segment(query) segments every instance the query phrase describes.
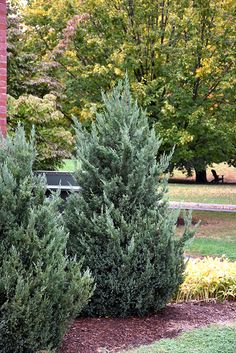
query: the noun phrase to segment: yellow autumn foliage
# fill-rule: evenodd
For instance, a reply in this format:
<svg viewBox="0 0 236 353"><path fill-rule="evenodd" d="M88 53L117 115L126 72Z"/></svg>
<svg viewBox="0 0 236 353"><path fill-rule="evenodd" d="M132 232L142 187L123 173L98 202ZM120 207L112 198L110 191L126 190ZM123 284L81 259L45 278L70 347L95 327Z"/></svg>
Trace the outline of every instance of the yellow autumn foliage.
<svg viewBox="0 0 236 353"><path fill-rule="evenodd" d="M225 258L216 258L208 257L203 259L190 259L187 264L185 272L185 279L183 283L180 287L175 301L202 300L207 301L212 299L221 300L236 300L236 262L232 262Z"/></svg>

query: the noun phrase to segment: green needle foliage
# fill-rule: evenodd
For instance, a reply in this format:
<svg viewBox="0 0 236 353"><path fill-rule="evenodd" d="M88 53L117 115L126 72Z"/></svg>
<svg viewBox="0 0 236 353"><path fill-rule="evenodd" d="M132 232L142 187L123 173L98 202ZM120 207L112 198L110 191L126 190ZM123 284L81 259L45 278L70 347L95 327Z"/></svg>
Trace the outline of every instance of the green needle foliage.
<svg viewBox="0 0 236 353"><path fill-rule="evenodd" d="M34 177L32 170L35 153L33 142L27 142L23 128L19 127L14 138L1 139L0 156L0 290L0 353L34 353L39 350L49 350L58 347L67 325L72 318L79 313L82 308L87 302L91 294L91 278L89 272L81 273L79 264L74 260L70 260L66 254L67 235L64 229L62 218L58 210L59 198L57 194L50 200L45 198L45 184L42 178Z"/></svg>
<svg viewBox="0 0 236 353"><path fill-rule="evenodd" d="M77 137L78 157L81 162L81 169L78 173L78 182L83 191L78 195L74 194L68 200L65 212L66 223L70 232L69 249L72 254L83 254L85 258L84 267L89 266L95 279L96 285L95 294L86 309L87 314L95 316L100 315L117 316L144 315L151 311L162 309L170 299L182 281L182 275L184 267L183 248L185 241L192 235L187 226L181 239L175 237L176 212L169 211L165 196L167 180L162 176L169 163L170 156L162 155L158 162L156 158L161 142L149 127L145 112L138 108L131 96L128 79L124 84L120 83L111 94L103 95L105 111L97 116L96 122L92 126L91 133L86 132L78 123L76 130Z"/></svg>

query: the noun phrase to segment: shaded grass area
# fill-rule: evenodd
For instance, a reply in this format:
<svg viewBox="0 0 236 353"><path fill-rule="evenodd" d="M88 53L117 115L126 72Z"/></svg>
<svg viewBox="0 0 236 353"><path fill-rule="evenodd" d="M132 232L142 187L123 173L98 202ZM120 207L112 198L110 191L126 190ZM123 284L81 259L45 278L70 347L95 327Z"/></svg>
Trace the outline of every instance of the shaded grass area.
<svg viewBox="0 0 236 353"><path fill-rule="evenodd" d="M236 238L236 213L221 212L205 211L193 211L192 216L195 223L199 221L201 222L200 226L198 227L196 235L199 237L203 237L220 238L225 239Z"/></svg>
<svg viewBox="0 0 236 353"><path fill-rule="evenodd" d="M227 163L221 163L219 164L213 164L213 166L207 168L207 179L210 183L211 180L213 180L213 176L211 172L211 169L215 169L218 175L220 175L220 178L223 174L224 176L224 180L227 184L227 182L233 183L234 181L236 184L236 168L232 166L228 166ZM187 178L185 174L182 173L182 171L176 170L174 170L173 177L172 175L171 179L184 180L188 182L189 181L194 181L195 179L195 175L192 176Z"/></svg>
<svg viewBox="0 0 236 353"><path fill-rule="evenodd" d="M185 333L181 335L175 339L163 339L156 343L131 350L130 350L125 353L193 353L232 353L236 352L235 344L236 338L236 328L232 326L228 326L224 327L210 327L198 329Z"/></svg>
<svg viewBox="0 0 236 353"><path fill-rule="evenodd" d="M78 161L77 160L67 159L69 160L64 160L64 165L58 170L63 171L65 171L72 172L79 168L80 165Z"/></svg>
<svg viewBox="0 0 236 353"><path fill-rule="evenodd" d="M196 232L195 238L190 241L186 249L186 253L190 255L197 256L220 256L224 255L228 258L232 260L236 260L236 213L217 212L195 211L193 214L193 220L196 222L200 220L201 223ZM182 227L178 227L178 232L182 232Z"/></svg>
<svg viewBox="0 0 236 353"><path fill-rule="evenodd" d="M201 237L203 238L195 238L192 243L191 245L186 248L186 252L191 255L198 256L220 256L218 257L224 256L229 259L232 260L236 261L236 238L231 240L215 239L209 238L205 238Z"/></svg>
<svg viewBox="0 0 236 353"><path fill-rule="evenodd" d="M168 197L170 201L189 202L205 203L228 204L236 204L236 185L223 185L219 184L217 185L211 184L207 185L189 184L169 184L169 188Z"/></svg>

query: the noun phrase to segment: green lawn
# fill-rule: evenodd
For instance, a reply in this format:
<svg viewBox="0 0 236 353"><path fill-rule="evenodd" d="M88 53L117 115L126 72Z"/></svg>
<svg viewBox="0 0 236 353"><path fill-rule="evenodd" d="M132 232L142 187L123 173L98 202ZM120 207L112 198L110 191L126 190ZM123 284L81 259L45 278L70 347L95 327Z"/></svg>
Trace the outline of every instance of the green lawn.
<svg viewBox="0 0 236 353"><path fill-rule="evenodd" d="M189 202L211 203L222 204L236 204L236 185L220 185L222 184L215 185L211 184L207 185L191 184L175 184L169 183L169 189L168 196L170 201Z"/></svg>
<svg viewBox="0 0 236 353"><path fill-rule="evenodd" d="M67 171L72 172L76 170L76 168L77 170L79 166L79 162L75 160L71 160L73 159L69 160L64 160L64 164L63 167L60 168L60 171Z"/></svg>
<svg viewBox="0 0 236 353"><path fill-rule="evenodd" d="M216 256L220 257L223 255L227 257L228 259L236 261L236 236L235 239L228 240L220 239L207 238L201 237L203 238L195 238L191 244L191 245L186 248L186 253L191 255L194 256Z"/></svg>
<svg viewBox="0 0 236 353"><path fill-rule="evenodd" d="M208 237L215 238L228 239L236 238L236 213L224 212L202 211L193 211L192 216L194 223L198 223L200 221L201 223L197 230L197 237Z"/></svg>
<svg viewBox="0 0 236 353"><path fill-rule="evenodd" d="M236 328L232 326L222 327L211 327L203 328L184 333L175 339L163 339L156 343L138 348L132 349L125 353L236 353Z"/></svg>
<svg viewBox="0 0 236 353"><path fill-rule="evenodd" d="M217 212L195 211L193 214L193 218L196 222L201 220L201 225L198 227L195 238L191 241L186 249L187 253L194 256L220 256L224 255L230 259L236 260L236 213ZM181 233L183 227L178 227L178 232Z"/></svg>

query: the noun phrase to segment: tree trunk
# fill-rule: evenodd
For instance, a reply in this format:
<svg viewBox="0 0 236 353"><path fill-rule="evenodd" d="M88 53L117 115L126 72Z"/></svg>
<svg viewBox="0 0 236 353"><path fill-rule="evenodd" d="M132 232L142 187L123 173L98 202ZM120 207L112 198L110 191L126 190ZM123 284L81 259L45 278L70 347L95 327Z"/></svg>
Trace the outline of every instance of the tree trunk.
<svg viewBox="0 0 236 353"><path fill-rule="evenodd" d="M200 183L203 184L208 182L207 180L207 176L206 169L204 170L195 170L196 178L196 183Z"/></svg>

